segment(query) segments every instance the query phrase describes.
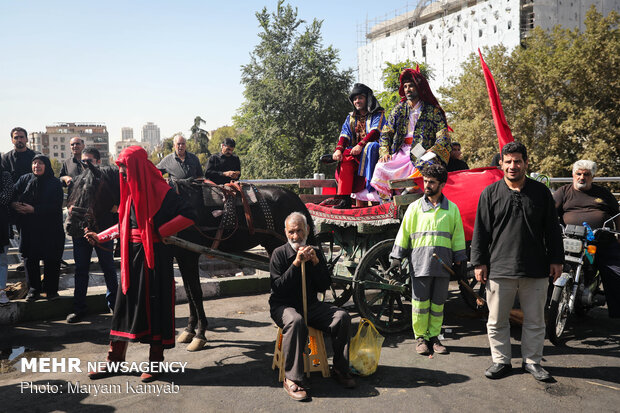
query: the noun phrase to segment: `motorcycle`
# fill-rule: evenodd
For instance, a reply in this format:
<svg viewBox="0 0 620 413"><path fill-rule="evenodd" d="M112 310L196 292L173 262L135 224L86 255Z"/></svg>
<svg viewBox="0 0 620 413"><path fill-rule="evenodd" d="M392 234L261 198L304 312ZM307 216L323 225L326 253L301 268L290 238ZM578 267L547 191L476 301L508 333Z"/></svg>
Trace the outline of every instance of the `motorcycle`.
<svg viewBox="0 0 620 413"><path fill-rule="evenodd" d="M585 221L582 225L567 225L564 229L564 235L563 242L565 254L564 272L553 284L553 289L548 308L546 327L547 336L554 345L561 345L563 341L561 337L565 331L568 320L575 314L582 315L595 306L605 306L605 296L601 288L601 276L596 267L596 252L599 245L606 237L613 238L614 234L620 233L607 227L608 223L613 221L619 214L604 222L603 227L593 231Z"/></svg>

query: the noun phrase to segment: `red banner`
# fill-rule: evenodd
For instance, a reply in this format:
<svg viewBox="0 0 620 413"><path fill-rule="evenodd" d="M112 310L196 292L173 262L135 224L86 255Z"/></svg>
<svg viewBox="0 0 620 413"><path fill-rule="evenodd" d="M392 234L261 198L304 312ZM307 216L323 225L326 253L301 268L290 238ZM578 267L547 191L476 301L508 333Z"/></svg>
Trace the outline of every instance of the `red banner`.
<svg viewBox="0 0 620 413"><path fill-rule="evenodd" d="M491 184L503 178L503 171L495 167L485 167L468 170L457 171L448 173L448 180L442 192L447 198L458 206L462 218L466 241L470 241L472 237L478 202L482 190ZM423 189L423 177L415 178L416 183Z"/></svg>
<svg viewBox="0 0 620 413"><path fill-rule="evenodd" d="M483 58L479 49L478 49L480 60L484 75L494 122L497 134L500 153L505 144L514 141L510 128L507 123L503 110L496 84L492 75Z"/></svg>

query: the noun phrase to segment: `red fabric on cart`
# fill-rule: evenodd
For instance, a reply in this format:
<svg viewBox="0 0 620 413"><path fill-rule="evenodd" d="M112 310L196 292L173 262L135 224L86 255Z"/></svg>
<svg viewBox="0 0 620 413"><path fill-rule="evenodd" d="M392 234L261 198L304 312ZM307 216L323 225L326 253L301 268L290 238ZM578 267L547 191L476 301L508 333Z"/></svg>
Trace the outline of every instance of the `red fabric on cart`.
<svg viewBox="0 0 620 413"><path fill-rule="evenodd" d="M306 206L315 221L322 221L338 225L347 226L354 225L358 223L366 223L372 225L380 225L383 223L398 223L398 208L392 203L387 203L380 205L364 208L338 209L322 206L316 204L308 203Z"/></svg>
<svg viewBox="0 0 620 413"><path fill-rule="evenodd" d="M466 240L470 241L472 237L477 207L479 198L482 191L487 186L503 178L503 171L495 167L486 167L467 170L456 171L448 173L448 180L442 192L448 199L457 205L461 214ZM423 189L423 177L415 178L416 183Z"/></svg>

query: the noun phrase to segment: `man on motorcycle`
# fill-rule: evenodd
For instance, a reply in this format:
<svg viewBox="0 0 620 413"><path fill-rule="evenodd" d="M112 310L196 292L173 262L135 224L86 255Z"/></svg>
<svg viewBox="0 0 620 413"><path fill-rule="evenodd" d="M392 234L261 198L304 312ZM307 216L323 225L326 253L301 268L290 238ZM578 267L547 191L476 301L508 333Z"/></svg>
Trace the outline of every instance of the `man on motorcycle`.
<svg viewBox="0 0 620 413"><path fill-rule="evenodd" d="M589 160L580 160L574 163L572 170L573 183L561 187L553 195L557 211L561 221L565 225L581 225L586 222L594 229L602 227L604 222L619 213L618 202L609 190L592 182L597 169L597 164ZM606 240L601 240L597 250L596 264L601 274L604 289L610 318L620 318L620 241L610 237ZM620 228L620 216L615 219L616 230Z"/></svg>

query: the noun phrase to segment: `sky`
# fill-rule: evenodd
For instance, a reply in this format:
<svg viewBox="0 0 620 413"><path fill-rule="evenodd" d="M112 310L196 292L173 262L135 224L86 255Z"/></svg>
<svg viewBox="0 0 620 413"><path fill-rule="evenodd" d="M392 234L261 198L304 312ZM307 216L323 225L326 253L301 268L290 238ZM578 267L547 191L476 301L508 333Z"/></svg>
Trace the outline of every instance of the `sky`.
<svg viewBox="0 0 620 413"><path fill-rule="evenodd" d="M249 62L250 53L258 43L259 28L255 13L265 7L272 12L276 11L277 0L197 1L184 0L168 1L135 1L1 0L0 8L0 153L12 149L9 130L18 125L32 132L45 130L45 126L60 122L83 122L104 123L108 129L111 150L121 135L121 127L133 127L135 139L140 140L142 125L152 121L160 127L162 140L180 131L187 135L196 115L206 120L205 130L232 124L232 118L243 101L243 88L240 82L240 67ZM299 17L307 21L322 20L323 46L331 45L340 50L340 68L356 68L357 27L366 20L390 16L415 7L416 0L385 0L380 2L368 0L348 1L332 0L298 1L292 0L287 3L298 8Z"/></svg>

